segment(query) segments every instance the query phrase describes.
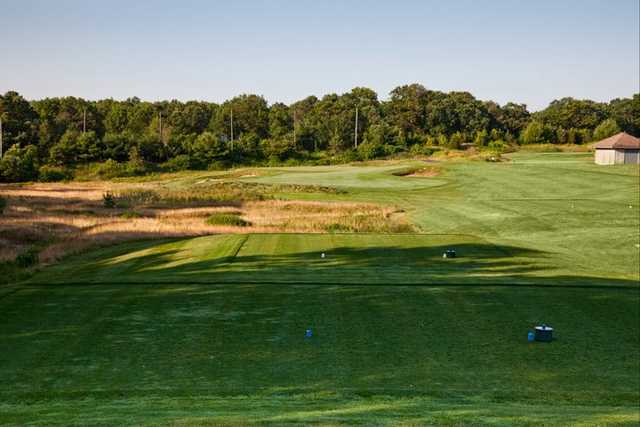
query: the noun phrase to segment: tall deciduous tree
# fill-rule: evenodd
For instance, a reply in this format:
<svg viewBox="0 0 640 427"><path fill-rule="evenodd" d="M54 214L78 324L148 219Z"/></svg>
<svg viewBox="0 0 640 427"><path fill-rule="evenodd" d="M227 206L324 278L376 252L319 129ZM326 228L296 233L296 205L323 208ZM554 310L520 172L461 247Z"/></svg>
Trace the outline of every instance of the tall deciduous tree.
<svg viewBox="0 0 640 427"><path fill-rule="evenodd" d="M7 151L13 144L20 144L24 146L31 144L37 144L37 134L38 114L26 100L15 91L10 91L0 96L0 119L2 119L3 140L4 150Z"/></svg>
<svg viewBox="0 0 640 427"><path fill-rule="evenodd" d="M607 119L598 125L594 131L593 136L594 140L601 140L611 136L620 132L620 128L614 119Z"/></svg>
<svg viewBox="0 0 640 427"><path fill-rule="evenodd" d="M531 121L524 130L521 136L521 142L524 144L540 144L547 143L551 142L551 135L549 129L545 128L544 124L538 121Z"/></svg>
<svg viewBox="0 0 640 427"><path fill-rule="evenodd" d="M18 182L36 180L38 173L38 157L37 148L33 145L29 145L21 148L20 144L13 144L0 160L0 179L7 182Z"/></svg>
<svg viewBox="0 0 640 427"><path fill-rule="evenodd" d="M609 117L615 120L622 130L637 137L640 137L640 93L635 93L632 98L622 98L615 99L610 102L608 107Z"/></svg>

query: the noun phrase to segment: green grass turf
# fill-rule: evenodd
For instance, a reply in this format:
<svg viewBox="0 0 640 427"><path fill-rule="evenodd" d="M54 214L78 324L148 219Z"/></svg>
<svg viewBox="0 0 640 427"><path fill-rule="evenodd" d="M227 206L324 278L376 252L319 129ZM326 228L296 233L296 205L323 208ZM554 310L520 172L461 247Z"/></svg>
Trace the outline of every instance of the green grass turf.
<svg viewBox="0 0 640 427"><path fill-rule="evenodd" d="M328 235L280 234L213 236L177 241L131 243L76 256L35 276L30 283L0 290L0 409L0 424L81 425L188 425L305 424L418 425L640 425L640 292L638 284L640 257L640 186L637 167L598 167L585 154L514 154L510 163L440 162L441 175L434 178L400 177L392 174L415 164L274 169L263 176L240 178L256 182L340 187L344 192L280 195L284 197L377 202L402 207L427 235L332 234ZM557 339L549 344L528 344L525 333L540 321L554 325ZM460 258L445 261L440 255L448 247L457 248ZM167 185L188 186L193 177L185 173ZM316 336L306 341L303 330L312 327Z"/></svg>
<svg viewBox="0 0 640 427"><path fill-rule="evenodd" d="M424 232L443 234L451 233L472 235L497 245L534 250L545 254L545 267L537 272L538 276L598 277L608 279L640 280L640 170L635 164L607 167L593 164L592 153L517 153L510 156L512 162L490 163L479 161L459 161L427 164L441 168L442 174L436 178L400 177L391 174L412 165L426 165L414 162L392 166L339 166L334 170L327 168L280 169L279 173L245 179L263 183L287 182L291 184L304 183L326 186L336 185L346 190L348 194L332 195L313 195L309 197L340 200L370 201L395 205L405 209L413 220ZM408 182L403 187L397 186L396 182Z"/></svg>
<svg viewBox="0 0 640 427"><path fill-rule="evenodd" d="M97 250L87 255L75 257L57 266L47 269L34 277L30 282L39 284L138 283L274 283L349 284L371 285L434 284L475 285L479 284L567 286L637 286L636 281L583 276L549 276L544 270L553 268L549 260L550 254L531 249L491 244L475 237L466 235L372 234L239 234L235 235L217 235L162 243L154 242L141 242ZM455 259L443 259L442 254L451 247L458 253Z"/></svg>
<svg viewBox="0 0 640 427"><path fill-rule="evenodd" d="M590 420L639 422L637 406L640 390L639 294L635 289L477 287L309 285L152 285L28 286L0 299L2 318L0 364L0 423L79 424L157 424L180 420L186 424L206 418L220 422L332 422L386 424L402 419L423 422L475 422L481 425L534 425L543 420L553 425ZM543 320L555 326L557 340L549 344L527 343L526 331ZM311 340L303 337L306 328L315 330Z"/></svg>
<svg viewBox="0 0 640 427"><path fill-rule="evenodd" d="M47 281L160 281L183 280L200 282L257 281L318 281L351 283L365 279L371 282L428 283L562 284L579 285L626 284L637 285L640 273L640 178L637 165L606 167L594 165L589 154L578 153L512 154L512 161L498 164L478 161L443 162L435 165L443 170L437 178L403 177L392 174L420 163L410 162L389 166L348 166L269 169L266 175L241 179L270 184L279 183L336 186L346 189L346 194L314 193L307 196L314 199L370 201L395 205L405 209L410 217L426 233L441 236L300 236L262 236L222 238L244 243L232 263L225 252L218 252L216 240L199 239L189 243L178 243L153 249L137 261L113 264L112 255L122 250L99 252L61 266L60 272L48 271L35 279ZM453 262L439 259L443 249L456 245L463 257ZM337 251L326 262L320 263L318 253L329 249ZM172 185L189 185L191 178L181 178ZM290 197L301 198L305 193L296 193ZM143 266L150 263L156 265L152 270ZM204 178L200 172L195 178L200 181Z"/></svg>

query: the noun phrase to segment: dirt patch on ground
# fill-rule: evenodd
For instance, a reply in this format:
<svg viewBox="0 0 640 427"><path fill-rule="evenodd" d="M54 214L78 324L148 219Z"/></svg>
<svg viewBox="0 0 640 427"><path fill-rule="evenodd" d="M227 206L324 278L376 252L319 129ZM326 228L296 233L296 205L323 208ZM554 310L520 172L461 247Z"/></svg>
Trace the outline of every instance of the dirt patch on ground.
<svg viewBox="0 0 640 427"><path fill-rule="evenodd" d="M438 169L434 168L422 168L404 176L413 177L433 177L437 176L441 173Z"/></svg>

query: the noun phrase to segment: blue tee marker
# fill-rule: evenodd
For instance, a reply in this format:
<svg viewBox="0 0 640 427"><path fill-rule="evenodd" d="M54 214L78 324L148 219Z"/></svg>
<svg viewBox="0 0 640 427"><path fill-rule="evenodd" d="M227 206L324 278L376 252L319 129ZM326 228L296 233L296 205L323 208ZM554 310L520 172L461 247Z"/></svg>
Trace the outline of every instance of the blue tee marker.
<svg viewBox="0 0 640 427"><path fill-rule="evenodd" d="M311 338L313 335L313 333L311 329L307 329L305 332L305 338Z"/></svg>
<svg viewBox="0 0 640 427"><path fill-rule="evenodd" d="M527 337L528 342L533 342L535 338L535 334L533 332L529 331Z"/></svg>

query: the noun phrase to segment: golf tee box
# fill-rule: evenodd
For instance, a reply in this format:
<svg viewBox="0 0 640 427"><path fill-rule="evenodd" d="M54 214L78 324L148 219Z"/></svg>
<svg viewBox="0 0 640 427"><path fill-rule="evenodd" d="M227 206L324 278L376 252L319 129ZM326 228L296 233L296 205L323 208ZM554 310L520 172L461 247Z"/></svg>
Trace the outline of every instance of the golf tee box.
<svg viewBox="0 0 640 427"><path fill-rule="evenodd" d="M553 338L553 328L544 324L543 325L537 326L535 328L535 340L539 342L551 342Z"/></svg>
<svg viewBox="0 0 640 427"><path fill-rule="evenodd" d="M455 258L457 255L455 250L451 249L447 249L443 254L443 258Z"/></svg>

